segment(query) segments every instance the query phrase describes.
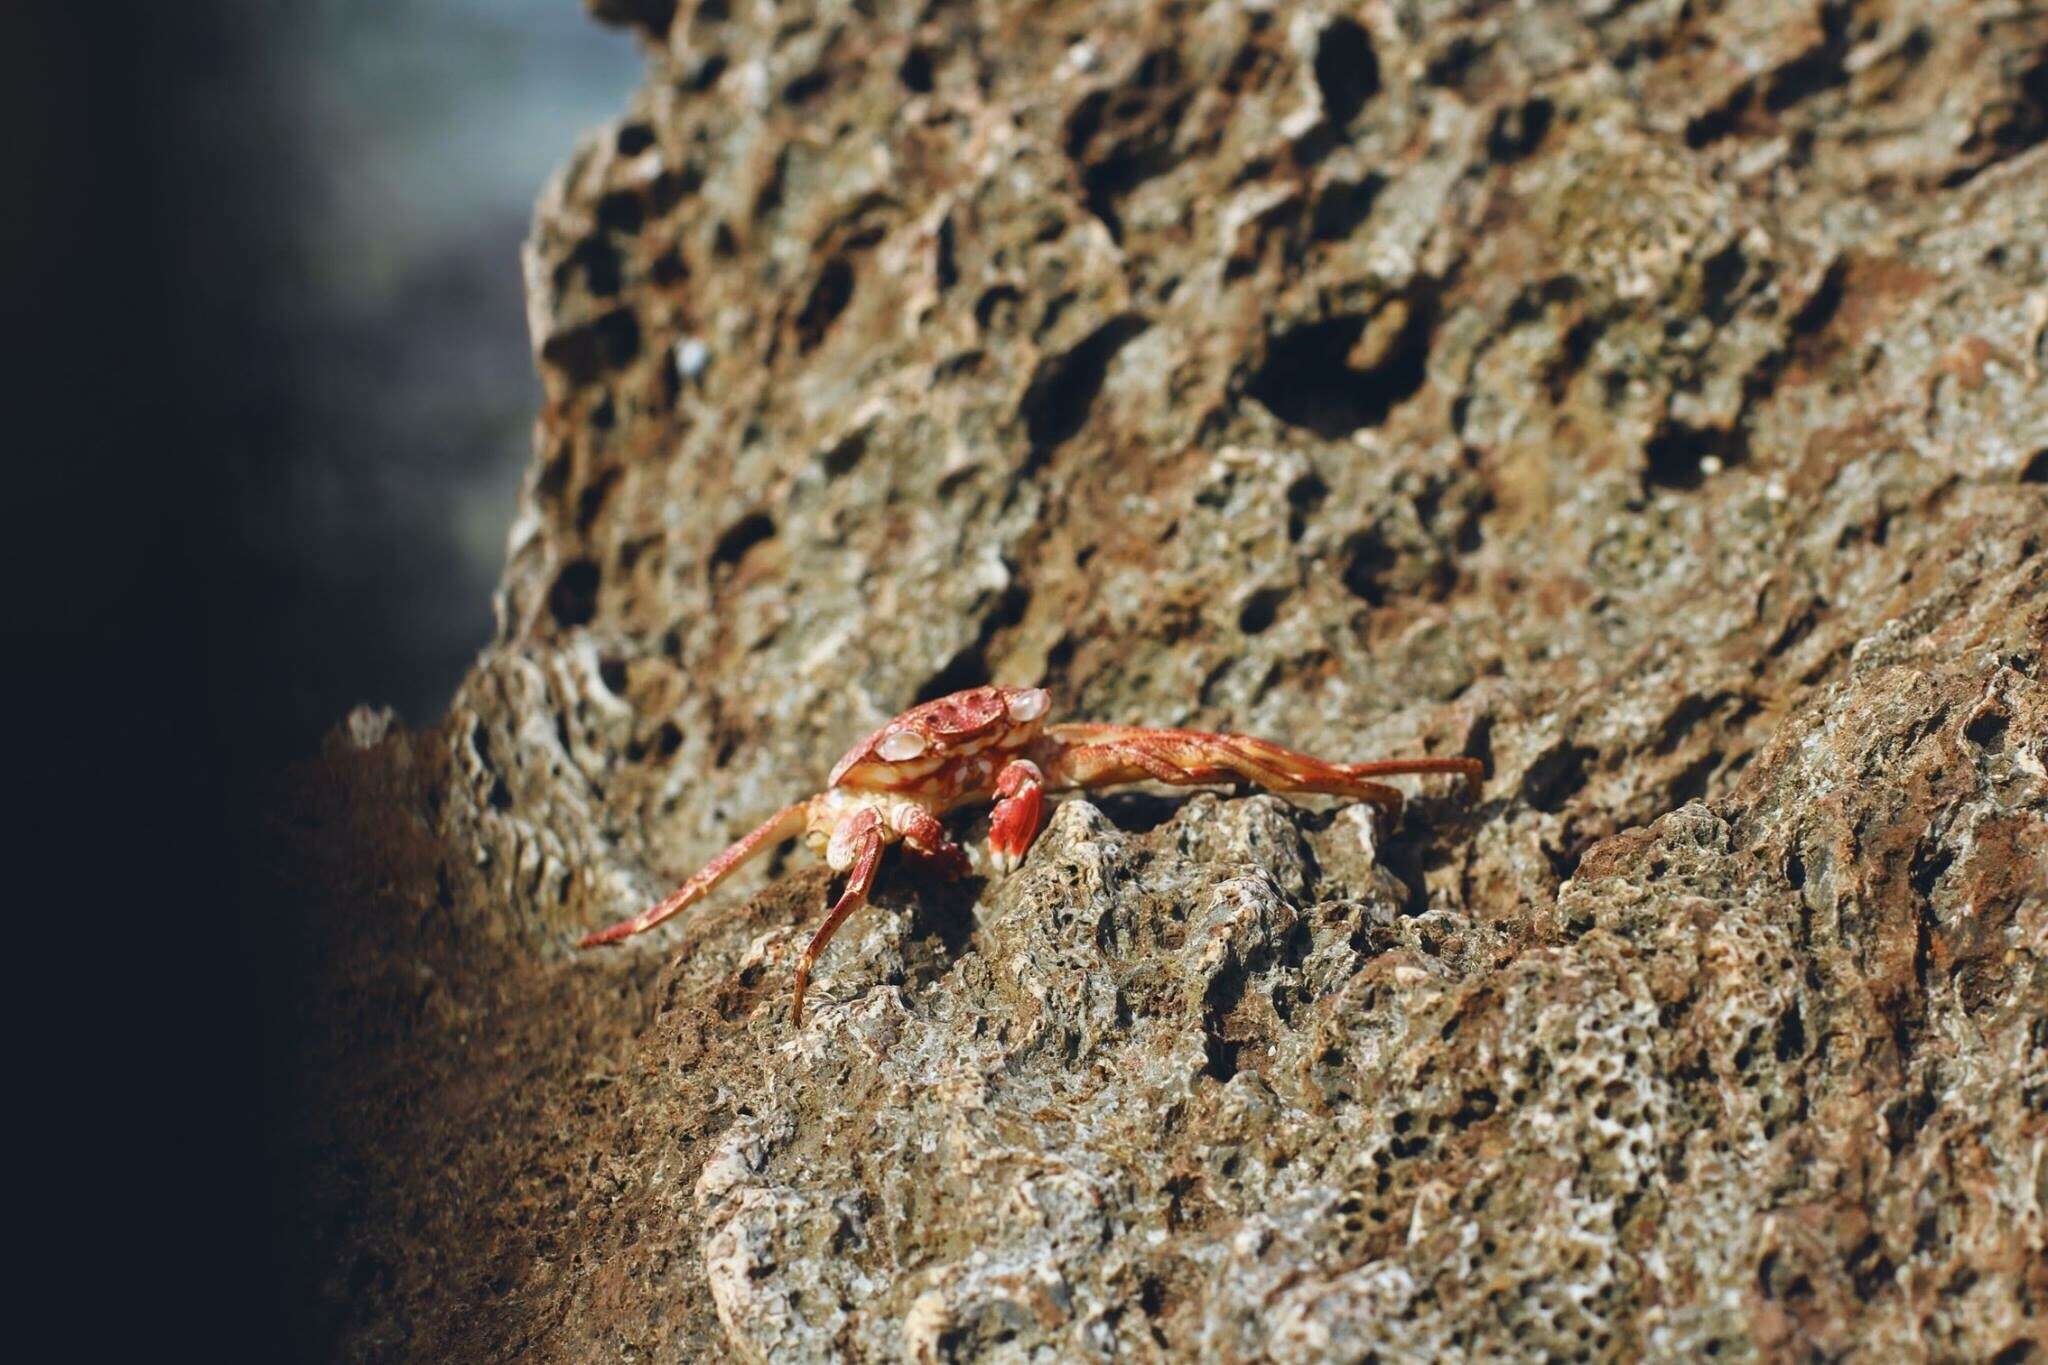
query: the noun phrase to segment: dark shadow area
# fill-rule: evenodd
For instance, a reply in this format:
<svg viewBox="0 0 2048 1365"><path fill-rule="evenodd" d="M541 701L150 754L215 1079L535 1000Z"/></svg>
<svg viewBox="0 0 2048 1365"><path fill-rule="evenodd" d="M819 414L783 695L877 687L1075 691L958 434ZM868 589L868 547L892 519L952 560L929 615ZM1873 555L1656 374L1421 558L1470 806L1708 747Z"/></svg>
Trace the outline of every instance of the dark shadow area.
<svg viewBox="0 0 2048 1365"><path fill-rule="evenodd" d="M1361 429L1382 424L1394 406L1414 395L1424 382L1435 312L1429 299L1409 302L1390 338L1370 338L1368 328L1380 320L1365 314L1344 314L1287 328L1271 341L1266 358L1248 382L1247 392L1285 423L1307 429L1327 439L1339 439Z"/></svg>
<svg viewBox="0 0 2048 1365"><path fill-rule="evenodd" d="M63 992L34 1005L29 1084L64 1100L60 1149L30 1200L38 1257L56 1268L127 1263L112 1329L92 1332L92 1354L119 1354L123 1328L200 1342L214 1359L293 1359L313 1351L285 1305L291 1164L265 1134L295 1053L275 1026L291 993L292 905L253 903L255 839L278 774L360 701L396 704L413 724L430 725L491 627L489 606L536 405L516 251L542 179L584 129L622 105L639 65L626 40L596 27L571 3L271 7L246 0L174 6L31 3L0 8L0 113L14 175L0 227L0 317L12 346L5 375L19 510L5 553L16 592L4 630L23 683L28 807L69 838L36 842L54 891L27 899L20 950Z"/></svg>

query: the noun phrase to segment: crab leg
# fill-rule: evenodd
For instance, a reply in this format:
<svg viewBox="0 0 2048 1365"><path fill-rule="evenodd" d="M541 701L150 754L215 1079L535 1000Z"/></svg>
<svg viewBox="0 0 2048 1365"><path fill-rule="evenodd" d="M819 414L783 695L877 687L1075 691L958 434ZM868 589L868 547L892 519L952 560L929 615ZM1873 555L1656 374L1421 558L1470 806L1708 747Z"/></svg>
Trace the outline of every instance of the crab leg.
<svg viewBox="0 0 2048 1365"><path fill-rule="evenodd" d="M803 1018L803 1004L812 966L847 917L866 903L877 869L884 842L879 819L871 809L860 812L834 833L827 861L837 869L845 859L851 862L846 887L798 961L794 984L793 1021L800 1028Z"/></svg>
<svg viewBox="0 0 2048 1365"><path fill-rule="evenodd" d="M971 866L964 850L948 836L942 823L929 812L920 807L911 806L904 808L897 822L906 849L943 877L956 878L966 874Z"/></svg>
<svg viewBox="0 0 2048 1365"><path fill-rule="evenodd" d="M1476 784L1483 766L1470 757L1397 759L1351 764L1334 763L1247 735L1071 723L1049 728L1042 761L1049 785L1058 788L1090 787L1153 780L1180 786L1246 780L1275 791L1341 795L1399 812L1405 798L1400 791L1372 778L1404 774L1457 773Z"/></svg>
<svg viewBox="0 0 2048 1365"><path fill-rule="evenodd" d="M1005 875L1017 866L1037 834L1042 815L1044 772L1030 760L1014 760L1005 766L998 775L995 791L996 801L991 813L988 841L992 865Z"/></svg>
<svg viewBox="0 0 2048 1365"><path fill-rule="evenodd" d="M786 807L722 852L662 901L638 915L586 936L578 945L584 948L615 942L650 929L707 894L734 871L761 852L803 832L809 802L802 802Z"/></svg>

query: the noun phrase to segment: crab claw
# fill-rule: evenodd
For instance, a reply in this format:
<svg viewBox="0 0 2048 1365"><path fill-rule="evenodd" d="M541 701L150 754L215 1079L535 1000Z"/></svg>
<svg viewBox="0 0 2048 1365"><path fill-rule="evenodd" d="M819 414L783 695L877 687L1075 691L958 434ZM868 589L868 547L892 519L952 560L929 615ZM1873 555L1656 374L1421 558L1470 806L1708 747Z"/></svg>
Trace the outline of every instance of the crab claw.
<svg viewBox="0 0 2048 1365"><path fill-rule="evenodd" d="M992 864L999 874L1006 875L1018 866L1037 833L1043 808L1042 787L1043 775L1037 765L1027 760L1016 760L1005 766L998 775L995 791L997 799L992 809L988 843Z"/></svg>

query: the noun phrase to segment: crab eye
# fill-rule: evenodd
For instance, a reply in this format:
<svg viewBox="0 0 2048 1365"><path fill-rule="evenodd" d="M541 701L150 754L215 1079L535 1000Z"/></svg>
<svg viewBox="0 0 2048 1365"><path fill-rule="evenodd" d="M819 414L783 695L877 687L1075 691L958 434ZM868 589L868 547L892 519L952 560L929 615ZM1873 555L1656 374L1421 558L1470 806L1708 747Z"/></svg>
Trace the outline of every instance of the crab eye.
<svg viewBox="0 0 2048 1365"><path fill-rule="evenodd" d="M915 759L927 750L927 741L923 735L913 730L899 730L884 737L876 747L876 754L886 761L897 762Z"/></svg>
<svg viewBox="0 0 2048 1365"><path fill-rule="evenodd" d="M1006 698L1006 708L1009 718L1016 723L1028 723L1037 719L1045 713L1049 704L1049 694L1042 688L1030 688L1012 694Z"/></svg>

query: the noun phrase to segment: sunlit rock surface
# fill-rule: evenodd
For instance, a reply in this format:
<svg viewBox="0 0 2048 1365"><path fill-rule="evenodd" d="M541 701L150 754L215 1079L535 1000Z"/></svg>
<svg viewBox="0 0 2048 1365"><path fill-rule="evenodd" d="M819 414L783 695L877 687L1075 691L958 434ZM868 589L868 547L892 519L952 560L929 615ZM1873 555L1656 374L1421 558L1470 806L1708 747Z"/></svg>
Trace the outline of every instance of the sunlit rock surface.
<svg viewBox="0 0 2048 1365"><path fill-rule="evenodd" d="M545 407L499 599L500 630L438 730L409 734L360 715L293 787L276 867L281 912L308 922L294 1189L304 1298L322 1349L346 1357L1361 1360L1471 1357L2024 1359L2048 1312L2048 347L2048 24L1998 4L1151 6L717 4L599 3L649 40L649 83L542 195L526 272ZM982 681L1045 682L1068 717L1248 730L1338 758L1469 752L1490 765L1477 803L1428 785L1369 861L1349 813L1255 794L1104 794L1064 804L1017 875L945 885L895 865L822 963L805 1028L788 1023L789 972L830 881L801 850L626 950L578 956L577 934L641 907L778 805L814 790L841 748L912 701Z"/></svg>

